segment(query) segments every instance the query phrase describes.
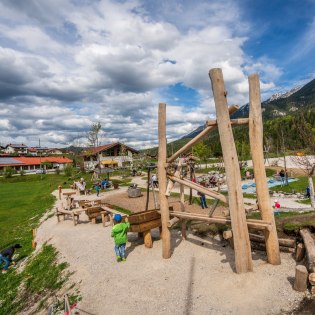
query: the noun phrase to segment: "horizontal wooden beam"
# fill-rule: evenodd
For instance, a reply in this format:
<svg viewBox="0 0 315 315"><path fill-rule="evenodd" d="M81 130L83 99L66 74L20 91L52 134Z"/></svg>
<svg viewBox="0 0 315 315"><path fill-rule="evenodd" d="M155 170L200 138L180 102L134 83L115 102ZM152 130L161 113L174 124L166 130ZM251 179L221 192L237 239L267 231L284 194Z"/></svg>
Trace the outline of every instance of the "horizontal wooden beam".
<svg viewBox="0 0 315 315"><path fill-rule="evenodd" d="M237 119L231 119L230 121L232 125L245 125L249 123L249 119L247 118L241 118ZM207 126L217 126L217 120L208 120L207 122Z"/></svg>
<svg viewBox="0 0 315 315"><path fill-rule="evenodd" d="M224 217L217 216L209 217L205 215L199 214L195 214L185 212L171 211L170 214L172 216L185 219L196 220L203 221L211 223L226 224L231 225L231 219ZM271 230L272 226L271 227L271 223L262 221L260 220L248 220L246 221L248 228L250 228L260 230Z"/></svg>
<svg viewBox="0 0 315 315"><path fill-rule="evenodd" d="M168 178L172 181L177 182L195 190L206 195L219 200L227 204L228 203L228 199L226 196L215 191L210 190L205 187L193 182L186 179L182 179L176 176L174 176L168 175Z"/></svg>
<svg viewBox="0 0 315 315"><path fill-rule="evenodd" d="M199 141L217 127L215 126L207 126L206 128L199 133L196 137L191 140L170 157L167 160L168 163L170 163L176 160L180 155L185 153L186 152L194 145L199 142ZM236 112L239 108L239 106L235 105L233 105L229 107L229 114L231 115Z"/></svg>

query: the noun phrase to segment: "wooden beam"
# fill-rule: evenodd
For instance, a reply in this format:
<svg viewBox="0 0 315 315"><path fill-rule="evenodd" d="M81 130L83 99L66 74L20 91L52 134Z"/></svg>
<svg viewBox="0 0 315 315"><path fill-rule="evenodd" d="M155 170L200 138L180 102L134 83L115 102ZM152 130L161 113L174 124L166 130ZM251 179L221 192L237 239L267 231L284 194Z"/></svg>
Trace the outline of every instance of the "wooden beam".
<svg viewBox="0 0 315 315"><path fill-rule="evenodd" d="M180 208L181 212L185 212L185 200L184 189L184 185L182 184L180 184ZM182 220L181 227L182 239L186 240L185 239L187 238L186 229L186 221L184 220Z"/></svg>
<svg viewBox="0 0 315 315"><path fill-rule="evenodd" d="M287 239L278 239L279 245L282 246L287 247L294 248L296 247L296 243L295 240ZM265 243L265 237L263 236L251 233L249 233L249 236L251 241L255 241L261 243Z"/></svg>
<svg viewBox="0 0 315 315"><path fill-rule="evenodd" d="M173 217L173 218L169 220L168 225L169 229L170 228L174 225L179 221L180 221L180 219L176 217Z"/></svg>
<svg viewBox="0 0 315 315"><path fill-rule="evenodd" d="M193 146L197 143L204 137L207 135L217 127L215 126L207 126L206 128L199 133L196 137L191 140L185 145L170 157L167 160L168 163L170 163L176 160L180 155L185 153ZM239 108L239 106L235 105L233 105L229 107L229 115L231 115L236 112Z"/></svg>
<svg viewBox="0 0 315 315"><path fill-rule="evenodd" d="M231 125L247 125L249 123L249 119L247 118L239 118L237 119L230 119ZM207 126L217 126L217 120L208 120L207 122Z"/></svg>
<svg viewBox="0 0 315 315"><path fill-rule="evenodd" d="M207 215L184 212L173 211L169 213L171 214L169 215L174 216L180 218L192 220L196 220L205 221L210 223L214 223L231 225L231 219L229 218L217 216L209 217ZM250 228L260 230L269 229L270 227L270 223L259 220L248 220L246 223L249 229Z"/></svg>
<svg viewBox="0 0 315 315"><path fill-rule="evenodd" d="M159 201L161 213L162 231L162 256L166 259L171 257L171 237L170 230L167 225L170 219L169 212L168 199L165 194L166 190L167 179L165 165L167 156L166 125L166 103L159 103L158 120L158 135L159 139L158 162L158 167L159 189Z"/></svg>
<svg viewBox="0 0 315 315"><path fill-rule="evenodd" d="M166 191L165 195L168 196L170 196L170 194L174 186L174 181L170 179L169 178ZM183 161L183 159L180 159L178 163L177 168L174 174L174 176L179 177L181 173Z"/></svg>
<svg viewBox="0 0 315 315"><path fill-rule="evenodd" d="M168 175L168 178L174 181L184 185L195 190L213 198L217 199L225 203L228 203L228 198L224 195L212 190L210 190L205 187L186 179L180 179L179 177L171 176L173 175Z"/></svg>
<svg viewBox="0 0 315 315"><path fill-rule="evenodd" d="M272 226L271 231L265 230L266 249L268 262L274 265L279 265L281 262L278 238L276 228L274 216L271 206L264 163L263 144L263 128L261 107L259 78L257 74L254 74L248 77L249 83L249 135L254 175L256 186L256 191L258 203L258 206L261 212L262 219L271 222Z"/></svg>
<svg viewBox="0 0 315 315"><path fill-rule="evenodd" d="M308 270L310 273L314 273L315 271L315 242L309 230L305 228L300 230L300 235L302 236L304 243L306 256L307 262L307 266Z"/></svg>
<svg viewBox="0 0 315 315"><path fill-rule="evenodd" d="M235 267L237 273L248 272L253 270L250 242L246 222L245 210L241 185L241 177L239 169L239 164L228 110L226 97L227 93L225 89L222 70L217 68L218 69L211 69L209 73L211 81L217 117L219 135L221 144L225 169L227 175L228 197L228 202L230 211L233 234L235 255Z"/></svg>

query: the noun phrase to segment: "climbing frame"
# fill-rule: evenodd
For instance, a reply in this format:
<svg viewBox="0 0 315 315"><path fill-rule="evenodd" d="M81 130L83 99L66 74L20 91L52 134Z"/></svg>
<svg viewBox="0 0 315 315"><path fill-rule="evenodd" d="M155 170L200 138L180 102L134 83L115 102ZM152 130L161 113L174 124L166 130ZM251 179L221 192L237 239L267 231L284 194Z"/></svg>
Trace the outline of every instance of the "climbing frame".
<svg viewBox="0 0 315 315"><path fill-rule="evenodd" d="M249 76L250 102L250 113L249 118L241 119L230 119L230 115L237 111L238 105L227 107L227 93L224 86L223 74L221 69L211 69L209 75L211 80L217 116L217 120L209 120L205 129L170 157L167 159L166 140L166 103L159 103L159 159L158 163L160 208L162 224L163 259L171 257L170 229L176 220L170 220L170 215L177 219L202 221L227 224L231 224L235 254L235 267L237 274L253 270L248 228L256 228L264 231L268 261L272 264L280 264L280 254L275 222L270 203L264 165L263 148L263 130L261 111L259 79L257 75ZM184 178L180 174L180 170L185 161L184 154L194 145L216 128L218 128L226 173L228 190L228 197ZM262 220L252 220L246 219L246 212L250 208L244 204L241 186L241 178L238 159L231 125L249 124L250 141L257 192L258 205L262 215ZM193 214L186 212L183 202L183 186L188 187L227 204L230 211L230 218L207 215ZM168 198L175 182L179 183L181 188L181 212L169 212ZM174 174L168 173L168 167L179 157L178 168Z"/></svg>

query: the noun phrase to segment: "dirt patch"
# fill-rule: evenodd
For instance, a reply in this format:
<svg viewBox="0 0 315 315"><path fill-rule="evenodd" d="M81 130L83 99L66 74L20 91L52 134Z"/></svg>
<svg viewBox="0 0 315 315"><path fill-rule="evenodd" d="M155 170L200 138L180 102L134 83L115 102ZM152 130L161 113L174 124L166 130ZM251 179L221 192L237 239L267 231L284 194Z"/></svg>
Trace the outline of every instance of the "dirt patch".
<svg viewBox="0 0 315 315"><path fill-rule="evenodd" d="M129 210L135 213L140 212L145 210L146 202L146 192L141 197L133 198L128 198L128 193L125 191L118 194L105 196L101 198L111 205L115 205ZM211 206L209 205L208 209L202 209L199 203L199 198L195 197L193 199L194 203L190 206L188 200L185 201L185 208L187 212L204 214L208 213ZM180 211L180 203L179 198L171 197L169 199L169 206L173 207L174 211ZM153 195L151 191L149 195L149 200L148 209L154 209ZM222 215L222 211L227 208L222 206L218 206L215 210L214 215ZM157 202L158 204L158 191L156 194Z"/></svg>

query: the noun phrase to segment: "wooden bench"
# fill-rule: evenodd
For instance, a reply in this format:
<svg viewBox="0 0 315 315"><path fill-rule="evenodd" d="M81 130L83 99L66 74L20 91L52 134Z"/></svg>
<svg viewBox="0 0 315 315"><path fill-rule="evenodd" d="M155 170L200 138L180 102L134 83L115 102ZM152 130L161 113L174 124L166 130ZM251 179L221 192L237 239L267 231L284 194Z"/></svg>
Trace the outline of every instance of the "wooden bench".
<svg viewBox="0 0 315 315"><path fill-rule="evenodd" d="M64 221L66 218L66 216L71 218L73 220L74 226L78 223L79 223L79 219L80 213L78 213L74 210L67 210L56 207L56 211L57 221L60 222L60 216L63 216Z"/></svg>
<svg viewBox="0 0 315 315"><path fill-rule="evenodd" d="M150 248L153 246L151 233L151 229L159 227L160 229L161 225L161 217L159 213L155 210L147 210L149 211L144 211L130 215L128 218L128 220L131 226L130 227L129 231L132 232L136 232L140 234L142 233L144 238L145 247Z"/></svg>
<svg viewBox="0 0 315 315"><path fill-rule="evenodd" d="M110 215L109 217L109 212L104 209L100 206L94 206L86 209L86 213L92 223L96 224L97 217L98 218L100 218L102 222L103 226L105 226L105 223L109 221L112 222Z"/></svg>

